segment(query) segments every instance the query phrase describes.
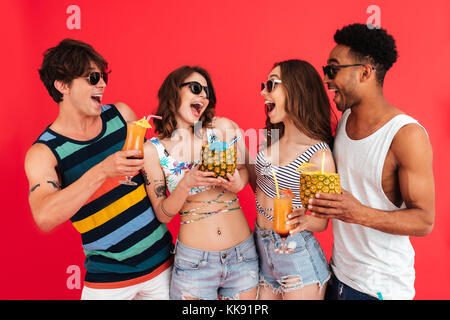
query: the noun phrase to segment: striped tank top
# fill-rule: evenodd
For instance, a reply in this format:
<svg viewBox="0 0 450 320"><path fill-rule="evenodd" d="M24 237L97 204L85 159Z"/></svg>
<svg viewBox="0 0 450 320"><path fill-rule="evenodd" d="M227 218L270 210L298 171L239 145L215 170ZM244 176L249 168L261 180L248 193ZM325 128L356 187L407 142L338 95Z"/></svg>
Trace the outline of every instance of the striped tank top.
<svg viewBox="0 0 450 320"><path fill-rule="evenodd" d="M275 166L266 159L264 149L262 149L258 152L255 163L256 182L258 186L269 198L276 198L276 187L272 172L272 168L275 172L279 189L291 189L296 198L293 201L293 207L298 208L302 207L299 188L300 176L300 172L295 171L302 163L309 162L310 159L315 152L321 149L330 149L328 145L324 142L319 142L309 148L292 162L285 166ZM257 211L270 219L271 219L263 213L265 209L260 207L255 193L257 207Z"/></svg>
<svg viewBox="0 0 450 320"><path fill-rule="evenodd" d="M171 251L173 244L171 235L165 224L160 223L156 218L150 201L146 191L142 175L139 173L131 179L138 184L133 186L118 184L125 177L120 177L107 180L70 219L74 227L81 235L82 245L86 256L85 261L86 274L85 279L85 286L93 288L119 288L149 280L171 266ZM101 117L103 124L102 132L96 137L88 141L77 141L63 136L53 131L48 127L35 142L44 144L50 148L57 160L62 189L78 179L87 171L102 161L110 155L121 150L124 144L127 130L125 121L114 105L104 105L102 109Z"/></svg>

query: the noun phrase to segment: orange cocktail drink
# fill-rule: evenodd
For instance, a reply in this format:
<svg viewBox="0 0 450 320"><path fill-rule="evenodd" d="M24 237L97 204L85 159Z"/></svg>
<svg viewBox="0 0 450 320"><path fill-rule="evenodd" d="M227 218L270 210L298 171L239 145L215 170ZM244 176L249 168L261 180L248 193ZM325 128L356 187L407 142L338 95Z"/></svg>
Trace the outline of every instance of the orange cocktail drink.
<svg viewBox="0 0 450 320"><path fill-rule="evenodd" d="M282 237L285 237L289 236L289 232L293 227L293 226L285 223L289 220L288 216L292 211L292 198L288 196L280 196L280 198L273 198L273 230L277 233Z"/></svg>
<svg viewBox="0 0 450 320"><path fill-rule="evenodd" d="M147 128L151 127L148 122L145 118L144 118L137 121L133 121L127 122L127 134L125 142L122 150L141 150L141 156L137 157L129 157L129 159L142 159L144 153L143 146L146 132ZM126 179L118 182L126 185L136 185L138 184L131 180L131 177L127 176L126 175Z"/></svg>
<svg viewBox="0 0 450 320"><path fill-rule="evenodd" d="M273 199L273 230L278 234L279 234L282 240L282 244L280 248L275 249L275 252L279 254L286 254L291 253L294 251L286 246L286 238L291 234L289 233L294 227L294 225L287 224L289 214L292 212L292 197L285 195L280 195L282 196Z"/></svg>
<svg viewBox="0 0 450 320"><path fill-rule="evenodd" d="M147 128L135 123L136 122L127 122L127 134L125 142L122 150L140 150L143 156L143 145L146 132ZM142 158L142 156L141 157L138 158Z"/></svg>

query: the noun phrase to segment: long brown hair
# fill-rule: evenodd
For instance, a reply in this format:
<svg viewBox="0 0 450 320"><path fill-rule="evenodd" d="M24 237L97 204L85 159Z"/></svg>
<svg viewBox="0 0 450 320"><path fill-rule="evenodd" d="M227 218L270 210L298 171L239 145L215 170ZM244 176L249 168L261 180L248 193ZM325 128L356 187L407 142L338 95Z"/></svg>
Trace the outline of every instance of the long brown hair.
<svg viewBox="0 0 450 320"><path fill-rule="evenodd" d="M206 80L209 91L209 103L199 120L202 124L202 127L210 127L215 114L216 96L210 76L206 70L197 66L182 66L169 74L162 84L158 92L159 105L155 114L162 117L162 120L154 119L155 133L159 134L160 138L163 139L171 136L177 125L175 116L181 104L180 91L180 86L188 76L189 77L192 73L196 72L203 76Z"/></svg>
<svg viewBox="0 0 450 320"><path fill-rule="evenodd" d="M282 85L286 93L286 103L285 110L296 126L301 131L309 137L328 143L331 148L333 141L331 122L331 106L321 78L315 68L306 61L294 59L275 63L273 68L280 66ZM273 141L270 134L272 129L279 129L279 139L284 135L284 123L280 123L272 124L269 117L266 118L267 140L267 145L270 146Z"/></svg>

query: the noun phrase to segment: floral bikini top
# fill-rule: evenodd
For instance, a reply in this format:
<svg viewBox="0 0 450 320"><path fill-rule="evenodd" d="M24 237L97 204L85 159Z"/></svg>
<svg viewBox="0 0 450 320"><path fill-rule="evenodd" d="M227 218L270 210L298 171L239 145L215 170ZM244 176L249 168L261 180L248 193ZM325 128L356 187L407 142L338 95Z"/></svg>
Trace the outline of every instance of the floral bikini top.
<svg viewBox="0 0 450 320"><path fill-rule="evenodd" d="M167 190L172 193L181 179L183 178L186 171L191 169L202 160L195 161L179 162L170 155L160 141L155 136L148 141L153 143L157 149L160 161L160 164L164 172ZM238 200L237 196L234 200L218 200L225 194L226 190L224 189L214 200L204 201L198 201L186 200L186 202L203 204L201 206L187 211L181 211L179 216L186 217L197 217L194 219L181 221L180 224L186 224L198 221L219 213L228 212L240 209L240 206L229 208ZM218 210L207 212L198 212L209 204L222 204L225 206ZM207 128L206 131L209 145L219 140L218 139L212 128ZM191 196L216 187L203 186L198 187L193 187L190 191Z"/></svg>
<svg viewBox="0 0 450 320"><path fill-rule="evenodd" d="M157 149L159 158L160 160L160 164L164 172L166 183L167 190L171 193L174 191L177 185L181 180L186 172L186 170L190 170L197 164L202 160L179 162L172 157L168 152L160 141L156 137L152 137L149 141L153 143ZM206 128L206 131L208 140L208 144L218 141L218 139L212 128ZM211 187L195 187L190 190L191 195L197 194L207 190L211 189Z"/></svg>

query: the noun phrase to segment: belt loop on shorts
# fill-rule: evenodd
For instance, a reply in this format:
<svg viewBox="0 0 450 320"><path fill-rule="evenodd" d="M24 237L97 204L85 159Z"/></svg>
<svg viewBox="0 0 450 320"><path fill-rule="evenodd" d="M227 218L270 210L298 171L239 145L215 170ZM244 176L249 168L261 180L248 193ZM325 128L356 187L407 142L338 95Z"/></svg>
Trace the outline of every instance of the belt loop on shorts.
<svg viewBox="0 0 450 320"><path fill-rule="evenodd" d="M202 262L201 260L202 265L206 265L208 260L208 251L204 250L206 251L203 251L203 255Z"/></svg>
<svg viewBox="0 0 450 320"><path fill-rule="evenodd" d="M177 238L174 246L172 251L170 252L175 255L177 250L178 242L179 242L178 239L179 238Z"/></svg>
<svg viewBox="0 0 450 320"><path fill-rule="evenodd" d="M239 246L236 246L235 251L236 249L236 253L237 261L240 262L243 260L243 257L239 249Z"/></svg>
<svg viewBox="0 0 450 320"><path fill-rule="evenodd" d="M276 241L275 233L272 229L271 231L268 231L269 235L274 243L276 243L277 239Z"/></svg>

